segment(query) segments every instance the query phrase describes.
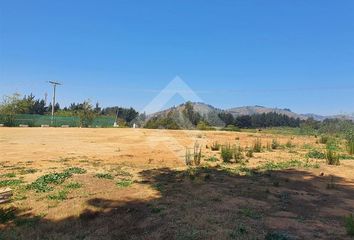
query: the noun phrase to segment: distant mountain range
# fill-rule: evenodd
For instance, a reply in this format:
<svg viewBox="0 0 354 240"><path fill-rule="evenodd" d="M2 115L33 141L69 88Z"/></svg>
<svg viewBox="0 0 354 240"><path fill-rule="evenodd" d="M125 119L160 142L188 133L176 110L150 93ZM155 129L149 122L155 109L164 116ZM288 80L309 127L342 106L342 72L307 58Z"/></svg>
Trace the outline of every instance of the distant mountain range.
<svg viewBox="0 0 354 240"><path fill-rule="evenodd" d="M231 113L233 116L238 117L236 116L250 115L266 113L275 112L279 114L283 114L293 118L299 118L305 120L311 117L318 121L322 121L327 118L334 119L336 118L341 119L354 120L354 116L346 115L339 115L325 116L313 114L311 113L307 114L303 114L295 113L288 109L273 108L261 106L249 106L237 107L229 109L224 109L226 110L216 108L211 105L203 103L192 103L194 110L200 114L200 115L205 116L214 117L223 112L227 113ZM181 104L181 105L170 108L153 114L149 115L149 117L165 117L171 112L182 112L185 104Z"/></svg>

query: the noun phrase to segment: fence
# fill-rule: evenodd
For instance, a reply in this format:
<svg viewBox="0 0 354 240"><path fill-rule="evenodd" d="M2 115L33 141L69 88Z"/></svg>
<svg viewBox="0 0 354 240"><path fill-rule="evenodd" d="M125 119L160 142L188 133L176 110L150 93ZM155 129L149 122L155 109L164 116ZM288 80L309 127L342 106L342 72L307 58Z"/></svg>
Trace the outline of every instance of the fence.
<svg viewBox="0 0 354 240"><path fill-rule="evenodd" d="M52 117L48 115L24 114L18 114L13 116L0 115L0 123L8 126L12 126L27 125L31 127L39 127L42 125L47 125L55 127L59 127L63 125L67 125L71 127L80 127L80 122L78 117L66 116L54 116L54 120L52 125ZM114 122L116 117L102 116L94 119L92 126L95 127L113 127Z"/></svg>

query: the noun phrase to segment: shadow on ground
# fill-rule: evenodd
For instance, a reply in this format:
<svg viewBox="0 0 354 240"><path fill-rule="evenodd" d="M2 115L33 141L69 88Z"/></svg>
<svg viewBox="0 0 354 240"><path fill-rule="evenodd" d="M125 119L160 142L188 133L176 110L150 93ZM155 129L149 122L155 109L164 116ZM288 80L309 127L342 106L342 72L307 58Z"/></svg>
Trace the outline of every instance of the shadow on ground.
<svg viewBox="0 0 354 240"><path fill-rule="evenodd" d="M23 214L20 209L8 213L13 215L15 221L9 222L5 226L1 234L0 239L154 239L265 239L265 235L276 237L268 239L288 239L286 238L274 238L281 235L290 239L347 239L342 217L354 211L353 197L354 193L354 188L342 184L342 179L331 176L316 176L306 171L290 170L259 173L250 171L244 177L216 168L199 168L182 171L177 171L169 169L161 169L142 171L141 175L143 180L137 184L148 185L160 192L160 197L149 201L140 201L118 202L107 199L93 198L86 202L92 210L86 210L76 217L72 217L59 221L54 221Z"/></svg>

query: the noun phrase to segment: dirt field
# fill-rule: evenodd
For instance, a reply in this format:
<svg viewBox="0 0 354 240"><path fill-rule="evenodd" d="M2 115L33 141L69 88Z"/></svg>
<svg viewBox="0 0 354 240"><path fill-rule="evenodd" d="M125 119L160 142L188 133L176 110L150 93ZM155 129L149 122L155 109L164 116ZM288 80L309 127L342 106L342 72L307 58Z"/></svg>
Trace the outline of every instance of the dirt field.
<svg viewBox="0 0 354 240"><path fill-rule="evenodd" d="M12 202L0 206L0 239L265 239L265 237L287 236L291 239L348 239L344 225L344 218L354 211L354 160L349 159L341 160L341 166L330 166L322 159L308 159L306 155L310 149L323 149L317 138L286 135L273 135L264 133L177 131L130 129L25 128L0 128L0 181L4 187L8 186L15 190ZM254 153L254 157L246 157L242 163L222 163L219 152L210 150L211 143L217 141L221 144L239 144L244 148L252 146L257 138L261 139L263 146L269 145L275 138L283 147L274 150L264 148L261 153ZM195 141L203 146L201 167L188 168L185 164L186 147L193 148ZM30 185L42 176L53 173L62 173L71 168L71 173L52 180L56 184ZM219 161L212 160L214 155Z"/></svg>

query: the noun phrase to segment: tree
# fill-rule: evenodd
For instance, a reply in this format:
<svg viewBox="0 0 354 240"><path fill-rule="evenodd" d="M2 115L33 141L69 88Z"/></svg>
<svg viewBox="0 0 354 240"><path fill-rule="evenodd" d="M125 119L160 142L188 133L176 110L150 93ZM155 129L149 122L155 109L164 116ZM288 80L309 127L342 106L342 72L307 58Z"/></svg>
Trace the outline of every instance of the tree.
<svg viewBox="0 0 354 240"><path fill-rule="evenodd" d="M80 105L80 109L78 110L76 110L76 114L77 114L80 120L80 127L87 127L91 126L96 116L96 114L93 108L93 107L89 101L85 101L81 104Z"/></svg>

